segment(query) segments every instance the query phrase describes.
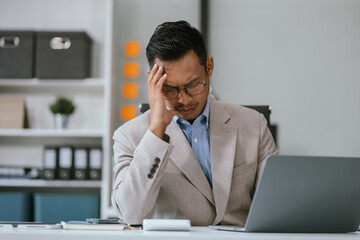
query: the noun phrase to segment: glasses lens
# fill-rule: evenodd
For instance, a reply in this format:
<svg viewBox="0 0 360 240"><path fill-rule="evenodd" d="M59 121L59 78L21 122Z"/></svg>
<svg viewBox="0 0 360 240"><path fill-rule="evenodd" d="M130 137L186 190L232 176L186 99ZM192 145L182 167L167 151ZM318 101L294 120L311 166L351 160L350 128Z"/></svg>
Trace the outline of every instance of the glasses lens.
<svg viewBox="0 0 360 240"><path fill-rule="evenodd" d="M202 93L204 91L205 87L202 83L194 83L196 84L192 84L188 86L187 85L187 89L186 87L188 93L192 95L194 95Z"/></svg>
<svg viewBox="0 0 360 240"><path fill-rule="evenodd" d="M165 100L175 99L178 95L179 91L184 90L187 94L191 95L195 95L200 94L205 91L205 85L207 85L207 83L202 83L198 82L200 83L194 83L189 85L184 89L170 88L166 88L162 89L162 90L164 97Z"/></svg>
<svg viewBox="0 0 360 240"><path fill-rule="evenodd" d="M176 98L178 94L178 90L174 88L166 88L168 89L164 89L162 90L164 97L164 99L171 99Z"/></svg>

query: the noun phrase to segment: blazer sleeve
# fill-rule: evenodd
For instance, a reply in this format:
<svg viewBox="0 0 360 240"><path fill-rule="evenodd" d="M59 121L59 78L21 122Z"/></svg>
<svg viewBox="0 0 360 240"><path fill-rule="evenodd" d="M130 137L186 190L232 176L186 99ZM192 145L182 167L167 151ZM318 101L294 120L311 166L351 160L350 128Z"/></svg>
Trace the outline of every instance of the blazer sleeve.
<svg viewBox="0 0 360 240"><path fill-rule="evenodd" d="M126 221L129 224L142 224L142 220L152 215L154 211L156 201L159 193L160 187L166 166L172 149L172 145L160 139L149 130L147 130L137 146L134 140L127 137L131 134L125 134L120 127L114 134L113 141L114 139L114 176L113 183L112 202L119 217Z"/></svg>
<svg viewBox="0 0 360 240"><path fill-rule="evenodd" d="M261 114L260 123L260 135L258 153L258 166L256 182L255 186L257 186L260 177L263 171L263 169L265 165L265 161L268 156L273 155L278 153L274 140L270 131L268 127L267 126L267 122L264 116L262 115Z"/></svg>

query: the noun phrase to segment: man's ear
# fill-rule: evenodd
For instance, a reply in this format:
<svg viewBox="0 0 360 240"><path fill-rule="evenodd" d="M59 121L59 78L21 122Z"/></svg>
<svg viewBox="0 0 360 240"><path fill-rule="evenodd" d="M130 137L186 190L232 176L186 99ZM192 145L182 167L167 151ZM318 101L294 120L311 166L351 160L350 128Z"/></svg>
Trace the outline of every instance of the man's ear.
<svg viewBox="0 0 360 240"><path fill-rule="evenodd" d="M214 66L214 61L212 56L211 56L207 59L206 63L206 67L208 78L211 78L213 72Z"/></svg>

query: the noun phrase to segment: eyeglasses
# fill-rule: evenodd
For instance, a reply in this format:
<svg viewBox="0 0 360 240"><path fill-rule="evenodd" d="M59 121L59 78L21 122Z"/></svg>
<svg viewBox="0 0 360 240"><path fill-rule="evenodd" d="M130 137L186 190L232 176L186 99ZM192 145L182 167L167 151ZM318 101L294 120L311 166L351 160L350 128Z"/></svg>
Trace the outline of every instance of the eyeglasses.
<svg viewBox="0 0 360 240"><path fill-rule="evenodd" d="M192 96L195 95L197 95L203 93L207 84L207 80L205 83L198 82L189 84L185 88L181 88L181 89L175 87L163 88L162 90L164 97L165 100L169 100L177 98L181 90L184 90L185 93Z"/></svg>

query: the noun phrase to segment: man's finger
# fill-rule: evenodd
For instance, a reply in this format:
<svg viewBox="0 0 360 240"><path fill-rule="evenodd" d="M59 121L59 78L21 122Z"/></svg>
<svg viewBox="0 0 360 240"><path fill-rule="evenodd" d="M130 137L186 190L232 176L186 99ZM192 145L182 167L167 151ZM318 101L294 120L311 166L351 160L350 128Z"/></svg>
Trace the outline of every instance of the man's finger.
<svg viewBox="0 0 360 240"><path fill-rule="evenodd" d="M162 94L162 90L163 84L167 77L167 74L164 74L159 80L156 84L156 90L157 92L161 92Z"/></svg>
<svg viewBox="0 0 360 240"><path fill-rule="evenodd" d="M155 74L155 75L152 80L154 83L155 85L161 77L162 77L164 69L163 66L159 66L159 67L156 73Z"/></svg>
<svg viewBox="0 0 360 240"><path fill-rule="evenodd" d="M148 80L147 83L150 84L150 83L153 78L155 74L158 69L158 65L156 64L155 64L149 74Z"/></svg>

